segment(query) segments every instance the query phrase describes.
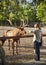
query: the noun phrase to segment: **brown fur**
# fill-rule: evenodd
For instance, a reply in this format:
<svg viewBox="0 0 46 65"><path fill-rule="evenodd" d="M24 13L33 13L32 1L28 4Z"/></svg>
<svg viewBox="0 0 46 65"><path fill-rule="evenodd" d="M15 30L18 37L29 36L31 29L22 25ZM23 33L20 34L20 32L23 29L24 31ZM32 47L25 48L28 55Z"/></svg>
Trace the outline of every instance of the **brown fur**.
<svg viewBox="0 0 46 65"><path fill-rule="evenodd" d="M11 36L17 36L15 37L20 36L21 36L27 33L26 32L23 28L18 28L13 30L8 30L3 33L4 38L5 37L8 36L6 37ZM16 39L17 40L13 39L8 39L9 45L9 50L10 48L10 43L12 43L12 49L15 41L16 42L18 43L18 40ZM3 44L4 44L4 43L3 42Z"/></svg>

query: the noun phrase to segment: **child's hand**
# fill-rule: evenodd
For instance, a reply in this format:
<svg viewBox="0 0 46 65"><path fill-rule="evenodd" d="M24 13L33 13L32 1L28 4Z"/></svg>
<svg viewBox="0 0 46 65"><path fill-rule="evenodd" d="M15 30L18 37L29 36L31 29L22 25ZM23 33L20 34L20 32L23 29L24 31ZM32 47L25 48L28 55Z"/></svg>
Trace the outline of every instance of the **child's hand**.
<svg viewBox="0 0 46 65"><path fill-rule="evenodd" d="M28 30L29 33L32 33L30 32L32 31Z"/></svg>
<svg viewBox="0 0 46 65"><path fill-rule="evenodd" d="M29 33L33 33L33 31L28 30Z"/></svg>
<svg viewBox="0 0 46 65"><path fill-rule="evenodd" d="M30 32L33 33L33 31Z"/></svg>

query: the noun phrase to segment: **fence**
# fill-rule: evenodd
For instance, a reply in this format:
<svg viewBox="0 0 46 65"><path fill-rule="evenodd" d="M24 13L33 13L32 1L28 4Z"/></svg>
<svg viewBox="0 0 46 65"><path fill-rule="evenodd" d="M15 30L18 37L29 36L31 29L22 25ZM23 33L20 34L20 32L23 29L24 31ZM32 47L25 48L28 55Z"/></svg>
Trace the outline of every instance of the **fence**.
<svg viewBox="0 0 46 65"><path fill-rule="evenodd" d="M16 36L8 37L0 37L0 41L2 41L2 45L4 43L6 39L11 39L15 40L14 43L16 40L16 54L18 55L19 54L18 49L19 48L32 48L33 50L33 46L25 46L27 45L23 46L20 46L20 38L26 38L33 37L33 34L29 35L25 35L21 36L14 37ZM13 56L14 54L14 49L15 47L13 42L13 48L12 46L13 52ZM46 46L42 46L41 49L46 49ZM43 37L46 37L46 34L43 34ZM18 46L18 44L19 44L19 45Z"/></svg>

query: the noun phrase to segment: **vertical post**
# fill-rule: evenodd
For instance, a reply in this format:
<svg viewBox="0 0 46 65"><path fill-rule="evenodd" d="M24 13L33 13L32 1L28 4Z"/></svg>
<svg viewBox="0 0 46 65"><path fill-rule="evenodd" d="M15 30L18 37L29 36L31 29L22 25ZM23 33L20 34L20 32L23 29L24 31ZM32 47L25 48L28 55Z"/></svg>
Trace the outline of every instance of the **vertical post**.
<svg viewBox="0 0 46 65"><path fill-rule="evenodd" d="M12 43L13 54L14 56L14 40Z"/></svg>
<svg viewBox="0 0 46 65"><path fill-rule="evenodd" d="M20 40L17 40L16 43L16 53L18 56L18 41Z"/></svg>
<svg viewBox="0 0 46 65"><path fill-rule="evenodd" d="M9 44L8 43L9 49L10 51L10 40L8 40Z"/></svg>

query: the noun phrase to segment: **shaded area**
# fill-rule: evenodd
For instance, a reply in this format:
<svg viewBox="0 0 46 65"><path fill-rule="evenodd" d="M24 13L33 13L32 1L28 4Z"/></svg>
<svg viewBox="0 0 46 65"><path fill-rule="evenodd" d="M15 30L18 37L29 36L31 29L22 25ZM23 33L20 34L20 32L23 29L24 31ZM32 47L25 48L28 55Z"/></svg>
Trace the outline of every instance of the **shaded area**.
<svg viewBox="0 0 46 65"><path fill-rule="evenodd" d="M1 44L0 45L0 56L1 64L4 65L5 65L5 52Z"/></svg>
<svg viewBox="0 0 46 65"><path fill-rule="evenodd" d="M46 60L37 61L33 60L26 60L22 59L24 60L20 59L22 60L19 59L19 60L6 62L6 65L46 65Z"/></svg>
<svg viewBox="0 0 46 65"><path fill-rule="evenodd" d="M40 61L35 61L34 58L32 60L31 55L17 55L19 56L15 55L14 56L10 55L12 56L6 56L5 59L5 65L46 65L46 58L41 58Z"/></svg>

